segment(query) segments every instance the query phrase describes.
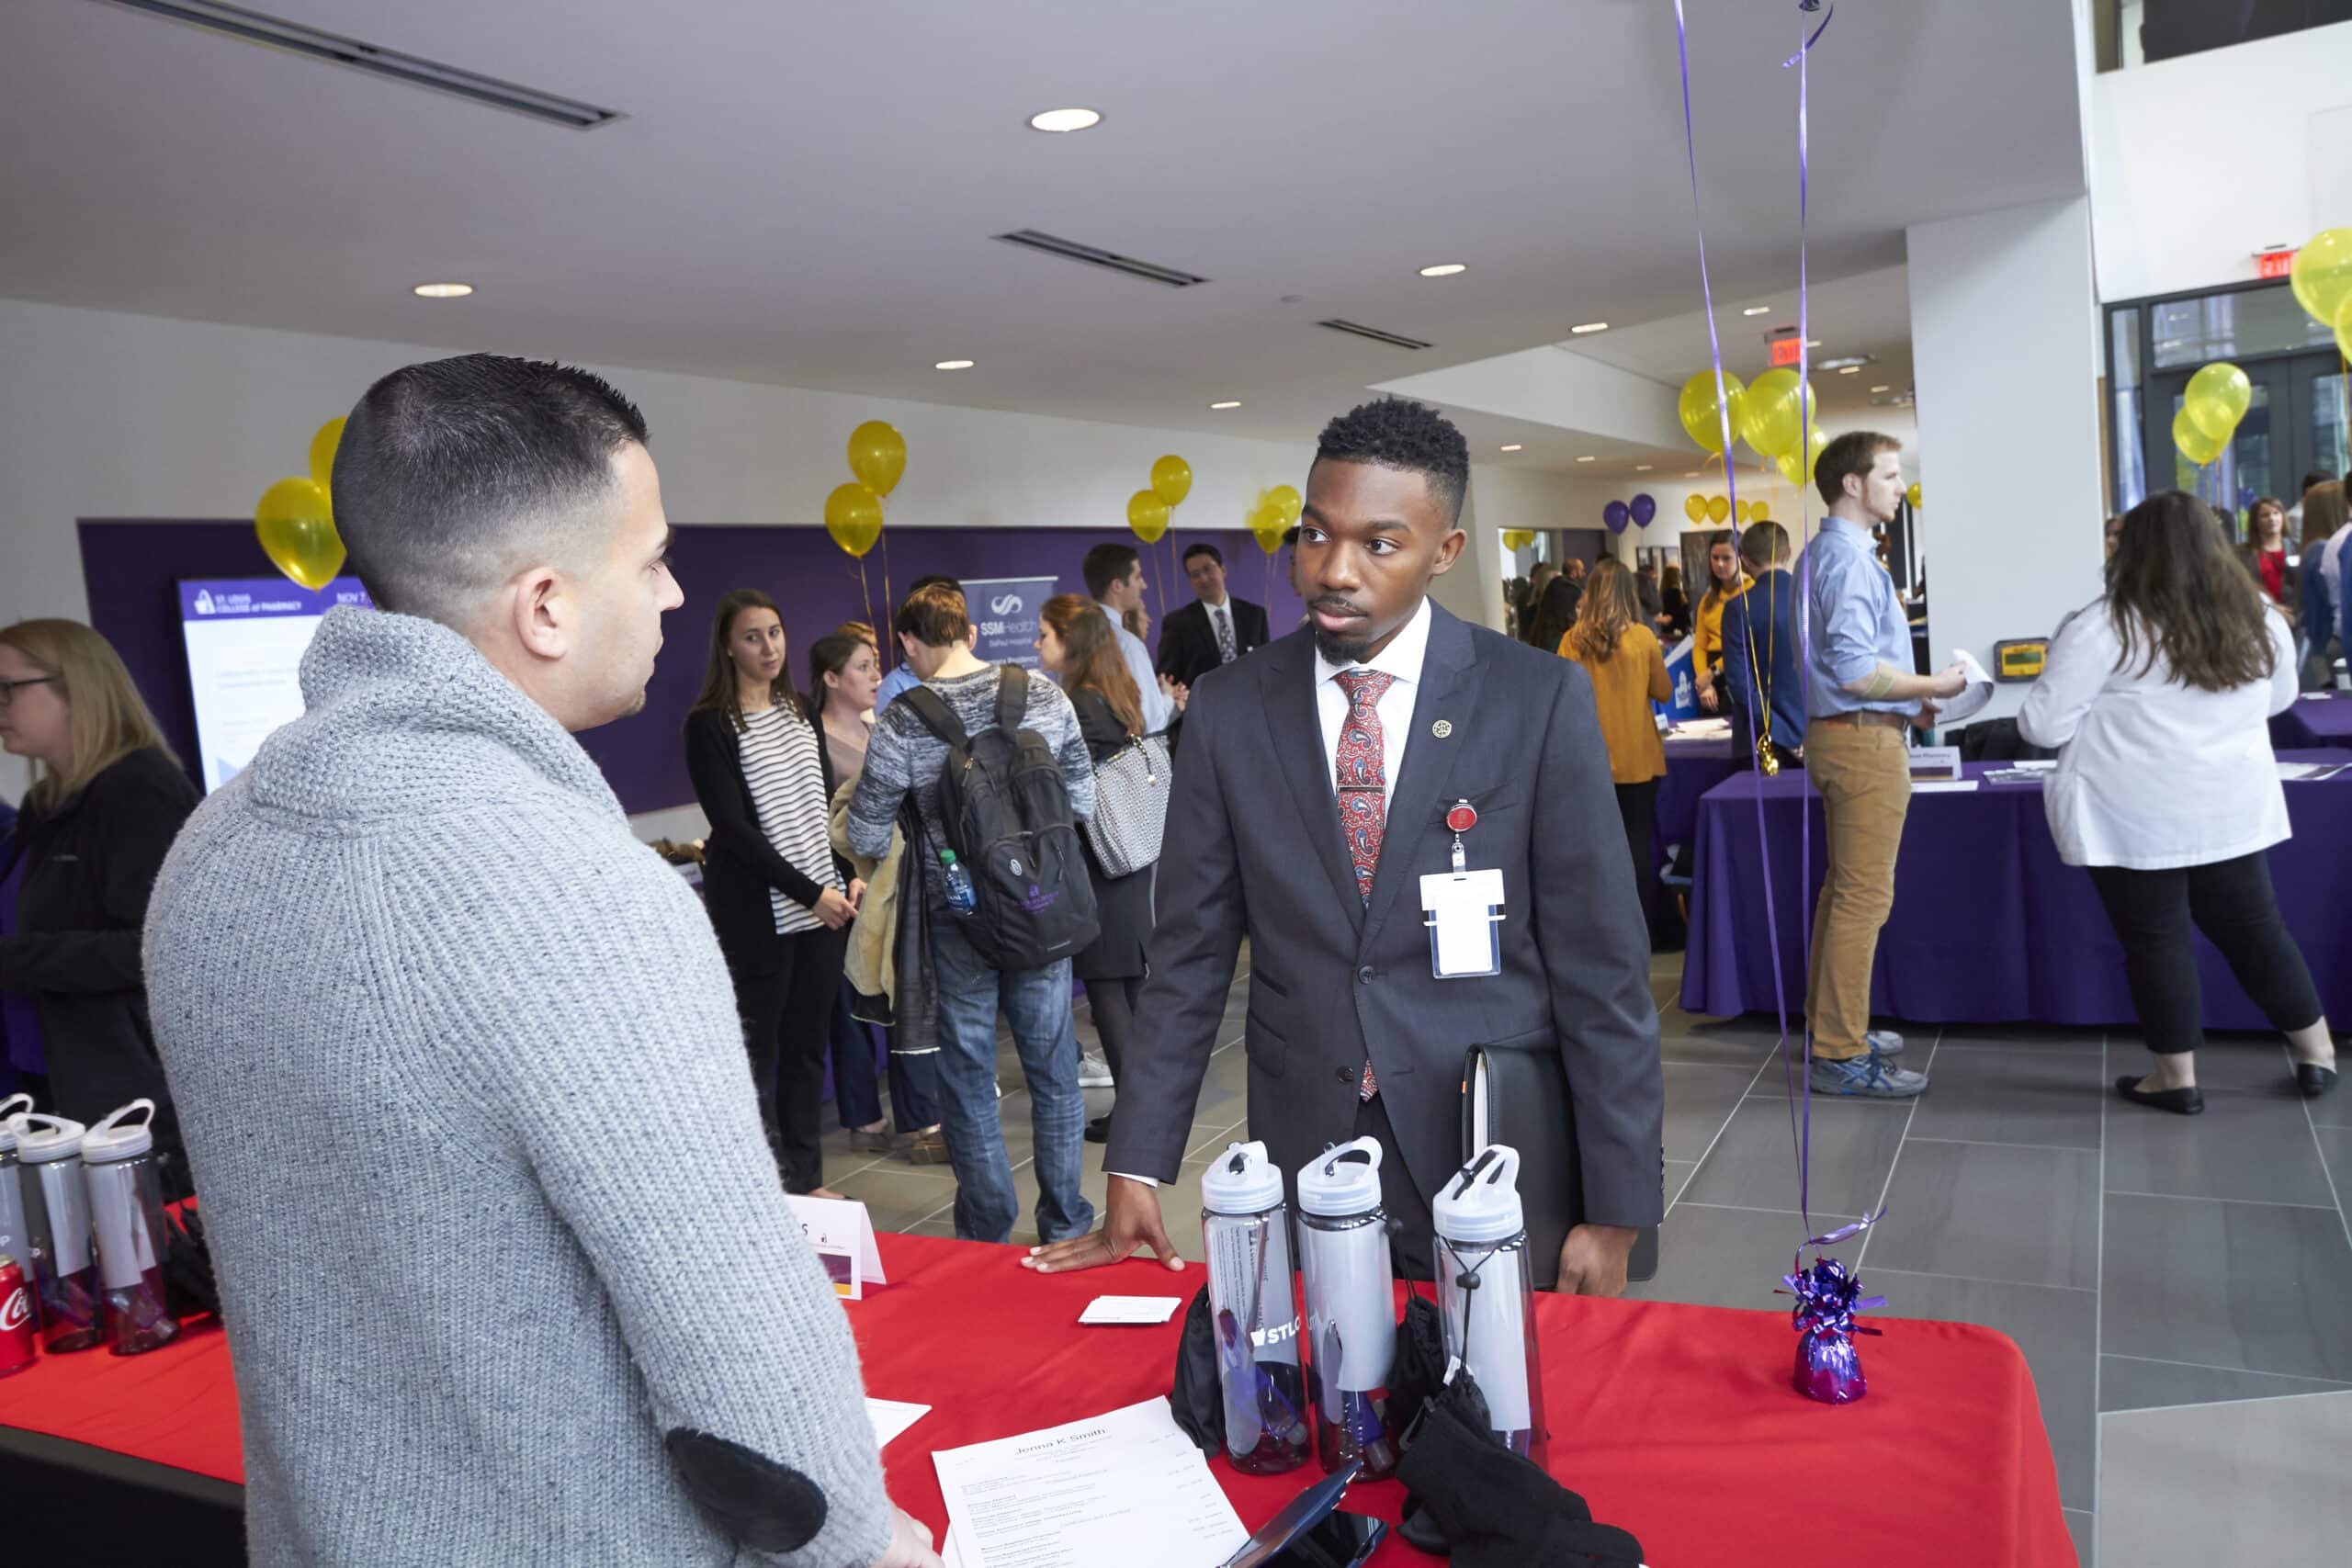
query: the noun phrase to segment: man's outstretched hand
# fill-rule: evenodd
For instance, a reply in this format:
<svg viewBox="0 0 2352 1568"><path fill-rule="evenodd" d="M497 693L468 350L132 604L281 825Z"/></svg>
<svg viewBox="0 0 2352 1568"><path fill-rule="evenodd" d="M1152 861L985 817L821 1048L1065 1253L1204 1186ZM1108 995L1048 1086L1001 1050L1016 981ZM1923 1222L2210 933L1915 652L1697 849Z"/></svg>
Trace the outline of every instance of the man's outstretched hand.
<svg viewBox="0 0 2352 1568"><path fill-rule="evenodd" d="M1167 1235L1155 1190L1145 1183L1114 1174L1109 1179L1102 1228L1090 1235L1031 1249L1022 1260L1023 1266L1041 1272L1062 1272L1090 1269L1122 1261L1146 1247L1170 1270L1181 1270L1185 1265Z"/></svg>
<svg viewBox="0 0 2352 1568"><path fill-rule="evenodd" d="M1626 1289L1630 1252L1638 1233L1633 1228L1582 1224L1573 1228L1565 1238L1560 1256L1556 1293L1611 1297L1622 1296Z"/></svg>

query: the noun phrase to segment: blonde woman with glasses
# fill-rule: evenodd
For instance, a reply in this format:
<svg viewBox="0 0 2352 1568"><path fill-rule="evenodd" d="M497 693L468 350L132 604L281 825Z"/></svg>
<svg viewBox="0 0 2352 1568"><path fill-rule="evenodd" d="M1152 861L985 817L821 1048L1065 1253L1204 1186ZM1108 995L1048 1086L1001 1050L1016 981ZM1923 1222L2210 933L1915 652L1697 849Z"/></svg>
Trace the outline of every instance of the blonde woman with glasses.
<svg viewBox="0 0 2352 1568"><path fill-rule="evenodd" d="M0 849L0 1029L5 1029L6 1066L29 1085L43 1109L87 1123L138 1097L156 1101L156 1147L168 1197L191 1191L177 1125L150 1028L141 965L141 936L150 892L169 846L199 799L114 649L91 627L68 620L41 618L0 629L0 748L30 762L34 777L13 831Z"/></svg>

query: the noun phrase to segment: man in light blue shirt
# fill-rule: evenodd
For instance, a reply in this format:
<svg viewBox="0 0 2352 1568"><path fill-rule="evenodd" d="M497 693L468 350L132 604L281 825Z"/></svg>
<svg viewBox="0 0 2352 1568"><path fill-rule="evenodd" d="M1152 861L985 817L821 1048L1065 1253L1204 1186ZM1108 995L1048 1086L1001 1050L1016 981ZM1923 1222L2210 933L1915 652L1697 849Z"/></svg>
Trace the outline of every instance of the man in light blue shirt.
<svg viewBox="0 0 2352 1568"><path fill-rule="evenodd" d="M1148 647L1122 624L1125 612L1142 606L1145 587L1139 555L1132 546L1113 542L1095 546L1085 556L1081 570L1090 593L1111 622L1125 662L1136 682L1142 706L1144 733L1154 734L1166 730L1177 709L1172 692L1158 676Z"/></svg>
<svg viewBox="0 0 2352 1568"><path fill-rule="evenodd" d="M1806 1012L1814 1036L1812 1082L1816 1092L1893 1099L1915 1097L1927 1087L1927 1077L1895 1065L1905 1044L1899 1033L1870 1030L1870 985L1879 931L1892 909L1896 863L1910 793L1907 728L1931 728L1938 700L1957 696L1966 681L1958 664L1930 677L1914 673L1910 628L1892 579L1876 557L1871 526L1892 523L1905 490L1895 440L1876 433L1850 432L1829 442L1815 465L1815 481L1828 509L1821 533L1806 550L1797 571L1807 607L1805 766L1825 801L1828 865L1815 915Z"/></svg>
<svg viewBox="0 0 2352 1568"><path fill-rule="evenodd" d="M922 682L910 663L902 656L895 668L884 678L877 690L874 709L876 719L894 699ZM909 597L927 585L943 584L962 592L961 583L949 576L928 575L916 579L908 591Z"/></svg>

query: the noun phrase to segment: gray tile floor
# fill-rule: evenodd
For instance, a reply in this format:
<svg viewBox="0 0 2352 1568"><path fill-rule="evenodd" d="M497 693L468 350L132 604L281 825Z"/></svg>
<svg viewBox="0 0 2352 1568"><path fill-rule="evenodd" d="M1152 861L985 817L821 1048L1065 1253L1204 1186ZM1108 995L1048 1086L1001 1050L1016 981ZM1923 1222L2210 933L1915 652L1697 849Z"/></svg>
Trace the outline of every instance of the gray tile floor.
<svg viewBox="0 0 2352 1568"><path fill-rule="evenodd" d="M1888 1214L1850 1259L1890 1302L1885 1314L1984 1324L2015 1338L2034 1371L2064 1503L2083 1562L2123 1568L2230 1562L2341 1564L2352 1517L2352 1090L2312 1103L2293 1095L2285 1049L2273 1038L2218 1037L2199 1058L2209 1110L2194 1120L2143 1111L2114 1100L2111 1079L2147 1062L2136 1038L2092 1031L1914 1028L1907 1062L1930 1071L1935 1087L1911 1105L1814 1101L1812 1217L1824 1229L1883 1206ZM1801 1233L1788 1110L1770 1021L1697 1019L1674 1005L1681 960L1663 954L1653 964L1667 1085L1667 1214L1657 1279L1634 1291L1644 1298L1778 1311L1771 1290ZM1198 1179L1209 1156L1247 1131L1241 1022L1246 985L1238 983L1196 1112L1184 1180L1161 1190L1170 1235L1188 1258L1199 1256ZM879 1228L952 1235L953 1182L943 1168L849 1155L840 1133L828 1145L831 1185L868 1203ZM1009 1045L1000 1066L1007 1143L1029 1205L1027 1099ZM1100 1203L1104 1179L1091 1146L1086 1190ZM1107 1109L1109 1091L1089 1091L1090 1109Z"/></svg>

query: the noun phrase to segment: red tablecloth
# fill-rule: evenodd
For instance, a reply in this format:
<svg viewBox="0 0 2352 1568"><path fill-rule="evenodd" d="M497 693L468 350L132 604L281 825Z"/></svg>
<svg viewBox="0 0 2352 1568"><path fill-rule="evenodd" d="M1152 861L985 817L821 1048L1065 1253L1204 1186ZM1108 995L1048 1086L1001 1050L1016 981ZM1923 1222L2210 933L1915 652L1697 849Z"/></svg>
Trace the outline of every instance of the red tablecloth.
<svg viewBox="0 0 2352 1568"><path fill-rule="evenodd" d="M1553 1471L1602 1517L1638 1535L1652 1566L1816 1564L1826 1543L1841 1560L1924 1568L2074 1563L2031 1376L2013 1342L1982 1326L1884 1319L1885 1336L1862 1341L1871 1396L1844 1409L1812 1404L1788 1386L1795 1339L1784 1313L1538 1296ZM1097 1293L1191 1293L1204 1278L1196 1266L1171 1277L1147 1264L1043 1279L1016 1267L1016 1250L887 1234L879 1241L890 1285L848 1304L872 1394L935 1407L886 1452L892 1495L944 1535L946 1517L930 1452L1096 1415L1167 1391L1179 1322L1151 1328L1078 1327L1077 1314ZM0 1384L0 1422L234 1481L243 1479L226 1338L207 1324L167 1349L128 1360L96 1352L51 1359ZM1245 1523L1255 1529L1319 1472L1267 1479L1238 1476L1219 1460L1215 1467ZM1349 1506L1396 1520L1402 1489L1391 1483L1355 1487ZM1393 1539L1374 1560L1383 1566L1433 1562Z"/></svg>

